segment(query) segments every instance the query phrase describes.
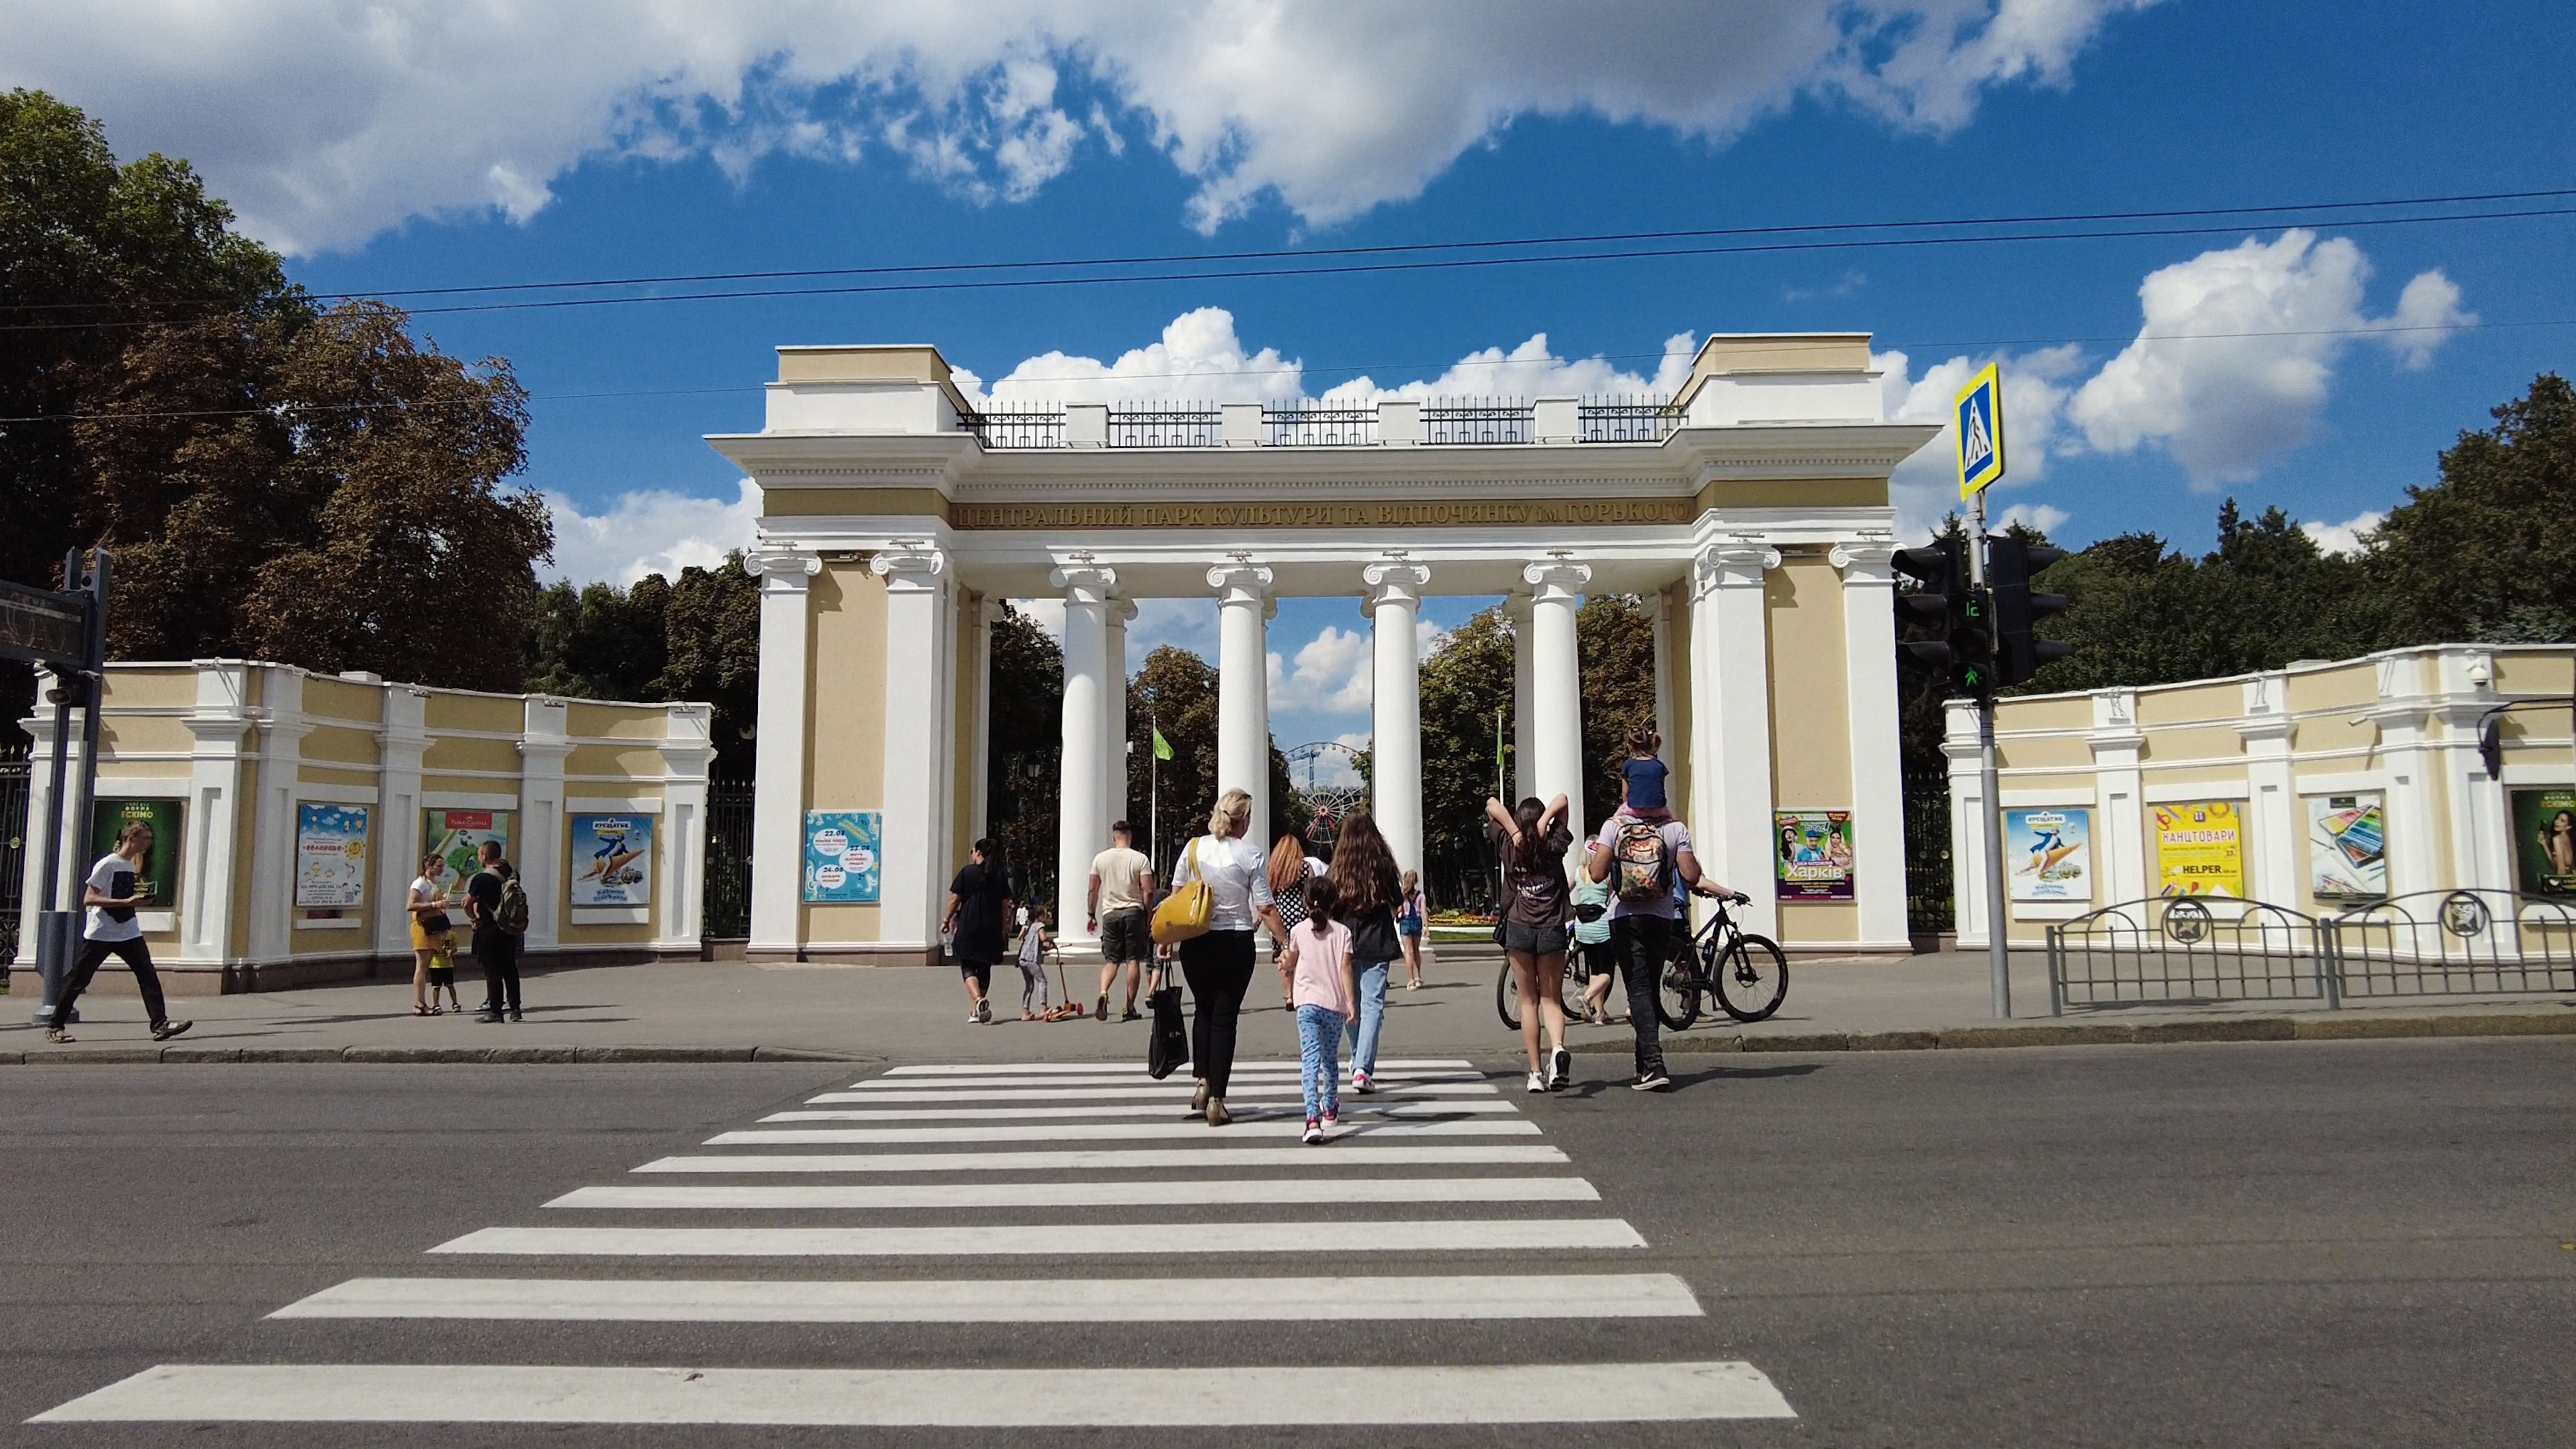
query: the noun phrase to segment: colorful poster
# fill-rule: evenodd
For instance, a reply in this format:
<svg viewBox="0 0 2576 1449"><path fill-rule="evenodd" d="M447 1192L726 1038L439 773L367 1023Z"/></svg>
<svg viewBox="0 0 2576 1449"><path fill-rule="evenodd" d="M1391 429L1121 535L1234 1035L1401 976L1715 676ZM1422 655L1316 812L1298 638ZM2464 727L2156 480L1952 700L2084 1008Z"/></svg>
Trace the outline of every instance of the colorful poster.
<svg viewBox="0 0 2576 1449"><path fill-rule="evenodd" d="M2510 794L2517 890L2527 895L2576 896L2576 789L2552 788L2512 790Z"/></svg>
<svg viewBox="0 0 2576 1449"><path fill-rule="evenodd" d="M2042 809L2006 809L2004 813L2006 868L2010 899L2016 901L2093 901L2092 864L2089 847L2089 809Z"/></svg>
<svg viewBox="0 0 2576 1449"><path fill-rule="evenodd" d="M297 806L296 869L293 905L298 908L352 908L364 905L369 817L372 806L307 803Z"/></svg>
<svg viewBox="0 0 2576 1449"><path fill-rule="evenodd" d="M1775 811L1777 896L1782 901L1851 901L1855 899L1851 811Z"/></svg>
<svg viewBox="0 0 2576 1449"><path fill-rule="evenodd" d="M570 906L641 906L650 904L654 817L638 814L575 814L570 817L571 868L567 885Z"/></svg>
<svg viewBox="0 0 2576 1449"><path fill-rule="evenodd" d="M2383 798L2379 791L2305 797L2308 820L2309 879L2311 894L2319 901L2352 902L2381 900L2388 894L2384 834Z"/></svg>
<svg viewBox="0 0 2576 1449"><path fill-rule="evenodd" d="M146 909L167 910L176 908L181 877L179 864L184 838L184 801L176 798L128 799L95 799L93 810L90 854L77 864L84 874L92 862L114 851L116 839L127 824L138 821L153 827L154 845L136 866L137 883L151 887Z"/></svg>
<svg viewBox="0 0 2576 1449"><path fill-rule="evenodd" d="M2232 801L2212 800L2156 806L2154 826L2157 840L2158 894L2162 896L2224 895L2244 899L2242 813Z"/></svg>
<svg viewBox="0 0 2576 1449"><path fill-rule="evenodd" d="M509 856L513 811L428 810L424 812L423 855L436 855L441 863L436 880L442 891L461 892L464 884L480 869L478 853L483 840L499 841L505 859Z"/></svg>
<svg viewBox="0 0 2576 1449"><path fill-rule="evenodd" d="M878 903L881 814L875 811L815 811L806 812L803 860L803 899L807 904Z"/></svg>

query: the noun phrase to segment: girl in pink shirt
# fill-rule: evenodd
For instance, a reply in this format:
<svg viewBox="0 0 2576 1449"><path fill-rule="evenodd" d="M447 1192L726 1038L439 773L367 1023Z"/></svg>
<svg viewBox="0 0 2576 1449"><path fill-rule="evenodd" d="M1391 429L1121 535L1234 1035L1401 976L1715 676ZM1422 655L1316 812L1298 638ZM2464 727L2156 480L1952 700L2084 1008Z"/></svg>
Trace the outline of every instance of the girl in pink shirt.
<svg viewBox="0 0 2576 1449"><path fill-rule="evenodd" d="M1310 1145L1322 1144L1326 1128L1338 1125L1338 1049L1343 1027L1356 1019L1357 990L1351 958L1351 930L1334 918L1338 909L1337 893L1328 877L1319 876L1307 885L1307 917L1290 931L1285 962L1291 974L1291 999L1298 1019L1305 1118L1303 1140Z"/></svg>

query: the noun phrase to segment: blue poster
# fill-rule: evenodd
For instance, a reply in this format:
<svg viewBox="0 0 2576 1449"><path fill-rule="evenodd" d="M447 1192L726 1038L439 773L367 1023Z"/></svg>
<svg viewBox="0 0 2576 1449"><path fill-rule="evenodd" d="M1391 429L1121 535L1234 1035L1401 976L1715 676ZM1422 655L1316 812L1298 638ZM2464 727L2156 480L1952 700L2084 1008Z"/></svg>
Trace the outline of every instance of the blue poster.
<svg viewBox="0 0 2576 1449"><path fill-rule="evenodd" d="M297 806L297 864L292 904L298 908L350 908L364 905L369 806L303 803Z"/></svg>
<svg viewBox="0 0 2576 1449"><path fill-rule="evenodd" d="M809 904L874 904L879 902L881 814L875 811L815 811L805 814L803 862L803 900Z"/></svg>
<svg viewBox="0 0 2576 1449"><path fill-rule="evenodd" d="M576 814L570 817L571 868L567 882L570 906L649 906L651 887L653 816L640 814Z"/></svg>
<svg viewBox="0 0 2576 1449"><path fill-rule="evenodd" d="M2012 901L2091 901L2093 897L2089 843L2090 810L2080 808L2004 810L2005 867Z"/></svg>

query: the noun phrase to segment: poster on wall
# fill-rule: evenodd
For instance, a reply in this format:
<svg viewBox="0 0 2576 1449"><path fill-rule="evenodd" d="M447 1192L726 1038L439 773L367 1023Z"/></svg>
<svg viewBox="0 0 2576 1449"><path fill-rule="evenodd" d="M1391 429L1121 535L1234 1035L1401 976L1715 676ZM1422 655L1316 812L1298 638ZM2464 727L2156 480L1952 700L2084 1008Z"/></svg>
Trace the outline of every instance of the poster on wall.
<svg viewBox="0 0 2576 1449"><path fill-rule="evenodd" d="M137 885L150 885L148 908L160 910L174 909L178 901L185 801L174 798L130 799L96 799L93 809L90 854L78 864L84 872L90 863L114 851L117 838L129 823L140 822L153 828L154 845L136 866Z"/></svg>
<svg viewBox="0 0 2576 1449"><path fill-rule="evenodd" d="M2388 894L2382 798L2380 791L2306 797L2310 893L2319 901L2353 902L2382 900Z"/></svg>
<svg viewBox="0 0 2576 1449"><path fill-rule="evenodd" d="M2015 901L2070 901L2090 903L2093 896L2088 809L2005 809L2004 816L2006 867L2010 898Z"/></svg>
<svg viewBox="0 0 2576 1449"><path fill-rule="evenodd" d="M637 906L650 905L653 816L633 814L576 814L569 817L572 864L567 888L570 906Z"/></svg>
<svg viewBox="0 0 2576 1449"><path fill-rule="evenodd" d="M2510 792L2517 890L2530 895L2576 895L2576 789L2516 789Z"/></svg>
<svg viewBox="0 0 2576 1449"><path fill-rule="evenodd" d="M296 869L293 905L298 908L350 908L364 905L368 825L371 806L306 803L297 806Z"/></svg>
<svg viewBox="0 0 2576 1449"><path fill-rule="evenodd" d="M513 811L432 810L424 811L423 854L437 856L441 863L435 879L443 892L461 892L465 882L480 869L478 851L484 839L499 841L505 858L509 857Z"/></svg>
<svg viewBox="0 0 2576 1449"><path fill-rule="evenodd" d="M1777 898L1784 902L1849 901L1856 899L1850 811L1775 811Z"/></svg>
<svg viewBox="0 0 2576 1449"><path fill-rule="evenodd" d="M2233 801L2212 800L2162 805L2155 807L2159 895L2168 897L2214 895L2244 899L2242 814Z"/></svg>
<svg viewBox="0 0 2576 1449"><path fill-rule="evenodd" d="M879 902L880 811L807 811L805 818L803 869L803 900L809 904L873 904Z"/></svg>

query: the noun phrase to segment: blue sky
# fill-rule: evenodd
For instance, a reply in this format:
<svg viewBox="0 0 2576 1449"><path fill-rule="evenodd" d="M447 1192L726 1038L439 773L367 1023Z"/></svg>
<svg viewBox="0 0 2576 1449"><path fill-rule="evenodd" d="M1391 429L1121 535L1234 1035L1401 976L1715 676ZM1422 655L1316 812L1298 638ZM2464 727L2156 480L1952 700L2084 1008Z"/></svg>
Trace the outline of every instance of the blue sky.
<svg viewBox="0 0 2576 1449"><path fill-rule="evenodd" d="M188 155L317 292L673 273L1460 240L1515 235L2259 205L2576 186L2576 33L2560 3L2227 5L2213 0L1713 0L1405 7L996 2L970 12L759 0L693 19L606 1L489 11L394 3L358 12L312 0L250 0L174 23L155 5L0 6L12 39L0 83L45 86L103 119L118 151ZM2434 453L2543 370L2564 370L2576 326L2576 217L1600 263L1314 279L1262 279L422 315L419 326L452 353L507 356L535 398L529 481L557 505L563 567L586 578L700 560L746 533L738 479L698 435L754 428L779 342L930 341L989 385L1047 353L1111 361L1173 333L1184 367L1131 362L1129 372L1232 371L1267 348L1301 390L1436 379L1481 348L1524 349L1648 380L1674 334L1783 329L1869 330L1899 406L1945 396L1954 376L1999 355L2014 383L2015 476L1998 496L2072 542L2142 527L2205 548L2221 496L2347 526L2430 478ZM1365 731L1365 650L1354 600L1285 601L1276 624L1282 743ZM1139 622L1137 642L1207 643L1206 610L1158 606ZM1938 516L1938 467L1901 475L1909 523ZM1211 397L1244 388L1202 380L1132 385ZM1453 625L1479 601L1441 600L1429 617ZM2143 328L2204 341L2132 344Z"/></svg>

